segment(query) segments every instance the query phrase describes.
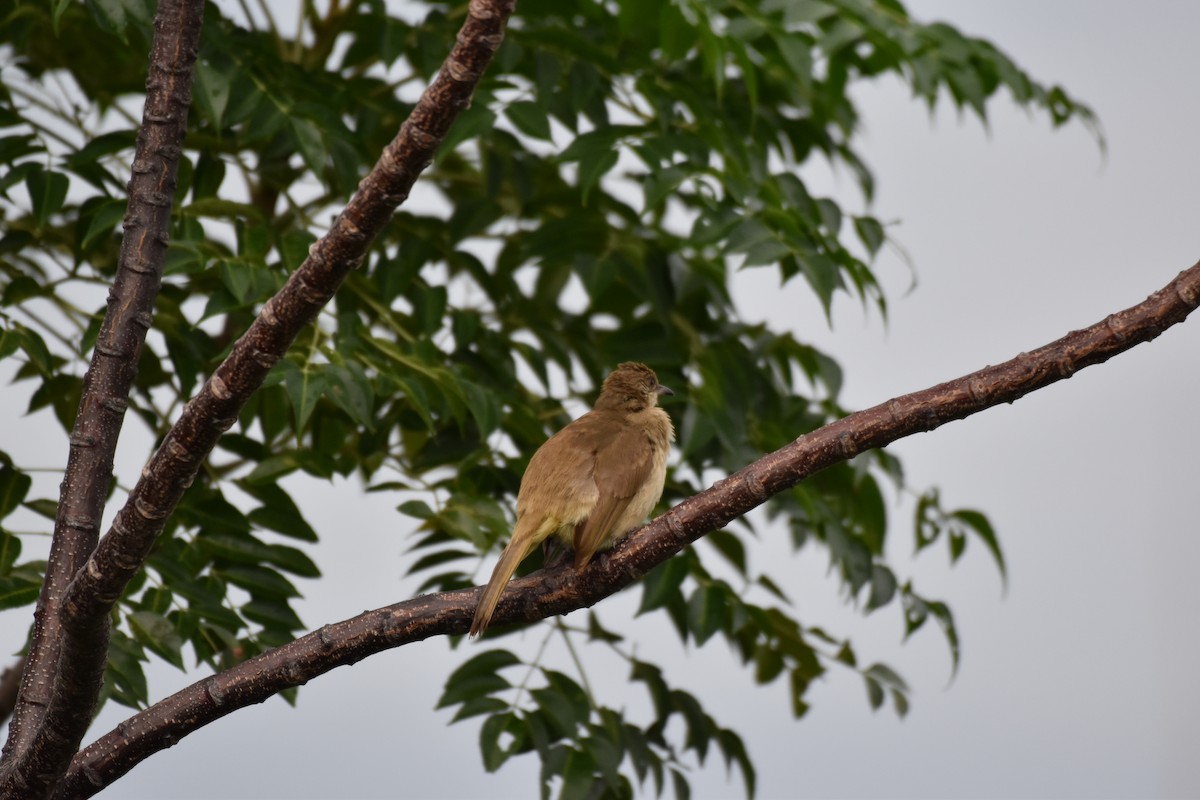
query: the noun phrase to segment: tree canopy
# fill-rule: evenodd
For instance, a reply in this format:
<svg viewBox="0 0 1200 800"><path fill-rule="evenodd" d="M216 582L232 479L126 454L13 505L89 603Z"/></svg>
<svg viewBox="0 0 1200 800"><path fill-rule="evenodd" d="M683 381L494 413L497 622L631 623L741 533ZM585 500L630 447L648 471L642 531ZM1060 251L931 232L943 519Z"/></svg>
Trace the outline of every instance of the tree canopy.
<svg viewBox="0 0 1200 800"><path fill-rule="evenodd" d="M129 412L162 445L137 486L98 459L95 503L121 506L112 542L141 525L147 535L126 549L100 550L68 590L32 539L52 529L97 527L98 514L72 514L66 503L36 491L29 466L0 452L0 608L28 606L47 592L64 608L67 648L107 647L100 699L153 711L143 665L153 657L201 673L251 664L323 620L302 620L293 606L307 580L320 578L320 536L284 477L358 477L365 491L390 494L409 538L411 592L459 592L476 584L512 528L512 501L528 456L591 399L603 376L620 361L645 361L678 395L664 404L680 433L660 511L850 413L840 402L840 365L790 331L755 322L729 291L738 269L765 269L814 293L827 313L839 293L884 316L889 304L871 267L889 232L870 212L875 178L857 150L856 84L890 74L907 82L917 103L950 103L986 122L988 102L1001 92L1059 125L1078 120L1098 132L1092 112L1059 87L1042 85L989 42L913 18L894 0L521 1L500 43L504 3L390 5L369 0L231 6L198 3L162 2L157 33L149 0L50 3L19 2L0 17L0 49L9 65L0 79L0 358L33 412L51 412L76 449L93 444L75 423L93 405L125 411L86 370L95 359L126 362ZM515 756L540 759L543 796L628 796L641 791L689 796L687 765L720 754L754 794L755 766L740 737L648 660L602 607L542 624L580 649L574 675L548 667L499 625L447 680L438 705L479 728L483 767L493 771ZM831 667L860 672L872 707L909 708L903 677L818 620L800 619L784 577L753 566L756 525L739 516L644 576L638 611L666 616L684 648L724 640L745 663L748 681L773 685L801 718L811 682ZM901 462L862 443L791 489L756 491L795 546L825 549L850 601L867 613L893 608L907 636L934 620L957 663L958 637L948 599L930 597L886 560L889 509L883 484L905 486ZM947 546L954 561L974 539L1005 569L999 538L983 513L941 505L937 491L918 489L916 547ZM617 652L648 699L646 715L589 690L584 646ZM146 340L129 345L103 326L110 285L150 275L133 318ZM798 170L818 158L853 176L863 202L852 208L809 192ZM149 162L148 141L178 172L152 187L137 181L167 175ZM9 767L33 734L15 725L7 753ZM94 635L73 618L112 621L106 646ZM179 142L153 139L187 108ZM65 796L87 795L78 756ZM135 252L135 232L164 230ZM295 326L272 338L268 329L284 316ZM185 44L165 50L172 24ZM148 216L129 210L138 191ZM107 310L127 308L118 289Z"/></svg>

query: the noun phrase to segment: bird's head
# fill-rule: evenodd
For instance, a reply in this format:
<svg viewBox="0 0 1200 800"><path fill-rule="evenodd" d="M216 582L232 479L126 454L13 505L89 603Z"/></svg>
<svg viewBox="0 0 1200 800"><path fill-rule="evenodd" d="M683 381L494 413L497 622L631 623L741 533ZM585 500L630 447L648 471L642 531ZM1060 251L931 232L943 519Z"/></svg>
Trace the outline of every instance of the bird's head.
<svg viewBox="0 0 1200 800"><path fill-rule="evenodd" d="M626 362L619 365L604 381L600 395L595 404L595 409L604 409L634 412L656 406L660 394L674 395L673 391L659 383L654 371L643 364L635 362Z"/></svg>

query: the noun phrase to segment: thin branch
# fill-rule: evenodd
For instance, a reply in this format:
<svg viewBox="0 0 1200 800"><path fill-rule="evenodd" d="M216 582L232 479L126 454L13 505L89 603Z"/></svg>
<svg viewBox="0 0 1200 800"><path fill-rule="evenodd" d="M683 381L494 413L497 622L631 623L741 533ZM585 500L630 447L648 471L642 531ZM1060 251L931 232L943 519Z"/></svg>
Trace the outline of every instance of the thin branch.
<svg viewBox="0 0 1200 800"><path fill-rule="evenodd" d="M52 618L65 635L42 639L61 643L61 649L38 654L39 672L31 674L29 707L36 708L41 722L35 734L20 734L11 765L0 781L0 798L42 796L53 786L80 741L99 692L107 650L109 612L144 561L166 521L220 435L232 425L243 406L302 329L316 317L352 269L361 263L369 245L407 195L462 109L469 106L472 93L500 43L515 0L472 0L454 48L398 133L327 234L312 246L307 259L273 298L183 412L151 460L103 539L93 548L100 512L91 506L79 509L64 502L59 516L75 534L64 540L53 586L48 579L43 597L62 604L42 602L38 616L39 625ZM151 93L166 84L190 88L196 38L186 47L181 40L175 44L176 61L152 61L144 130L166 126L184 116L176 105L150 106ZM133 367L142 339L135 345L125 340L97 343L96 354ZM156 24L159 33L188 29L197 38L200 16L196 10L192 26L166 16L179 6L165 0ZM104 426L125 412L127 394L98 396L105 411ZM159 278L149 258L134 258L121 273L150 276L156 289ZM99 431L72 436L72 457L93 451ZM157 163L145 158L134 160L134 177L167 172ZM169 215L172 198L162 190L146 195L147 204ZM149 328L151 302L133 309L132 320L143 329ZM111 453L91 470L111 474ZM165 232L144 235L166 249ZM146 232L151 229L132 213L127 220ZM169 153L178 159L178 141Z"/></svg>
<svg viewBox="0 0 1200 800"><path fill-rule="evenodd" d="M196 57L203 6L200 0L163 1L156 16L142 125L137 140L117 273L108 297L108 306L85 378L60 497L46 575L35 612L33 636L3 758L6 769L31 750L52 698L63 636L57 612L68 583L95 547L112 473L113 460L139 358L151 320L167 251L170 214L191 96L192 66ZM62 772L90 721L91 704L75 709L73 744L58 755L56 773ZM107 641L107 620L98 620L95 624Z"/></svg>
<svg viewBox="0 0 1200 800"><path fill-rule="evenodd" d="M1200 262L1140 304L1008 362L857 412L805 435L674 507L577 573L568 563L512 581L496 610L492 624L529 622L587 607L625 587L694 541L723 526L816 472L870 450L1021 397L1158 336L1165 328L1182 321L1200 304ZM133 716L78 754L54 798L90 798L151 754L175 744L186 735L242 707L261 702L284 689L300 685L339 666L351 664L378 652L439 635L463 635L469 630L479 588L422 596L327 626L192 685Z"/></svg>

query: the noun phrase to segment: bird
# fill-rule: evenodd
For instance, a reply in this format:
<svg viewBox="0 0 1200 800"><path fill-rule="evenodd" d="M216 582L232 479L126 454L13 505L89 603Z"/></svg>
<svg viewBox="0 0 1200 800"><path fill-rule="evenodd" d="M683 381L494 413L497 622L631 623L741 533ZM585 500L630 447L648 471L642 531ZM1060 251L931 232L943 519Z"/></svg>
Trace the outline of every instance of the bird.
<svg viewBox="0 0 1200 800"><path fill-rule="evenodd" d="M597 552L608 548L647 517L662 495L666 473L666 463L675 432L669 415L657 405L659 397L675 393L659 382L655 372L642 363L624 362L606 377L593 408L557 432L534 453L522 478L517 497L517 517L512 535L478 601L469 636L481 636L488 626L506 584L527 555L552 536L573 548L575 572L583 570Z"/></svg>

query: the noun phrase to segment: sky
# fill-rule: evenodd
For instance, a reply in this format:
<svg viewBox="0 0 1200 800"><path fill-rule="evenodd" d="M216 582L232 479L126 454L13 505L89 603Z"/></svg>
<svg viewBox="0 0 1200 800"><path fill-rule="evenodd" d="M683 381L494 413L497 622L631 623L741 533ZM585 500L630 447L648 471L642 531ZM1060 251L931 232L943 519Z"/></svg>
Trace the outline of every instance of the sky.
<svg viewBox="0 0 1200 800"><path fill-rule="evenodd" d="M962 667L952 677L947 647L932 624L905 643L897 607L865 617L844 605L820 551L790 559L783 532L750 555L785 576L801 620L851 635L861 659L893 664L914 688L908 718L869 709L860 678L834 669L808 694L812 709L801 722L791 719L785 686L755 687L720 643L685 653L653 618L631 621L637 594L617 595L598 607L611 624L642 632L641 654L671 663L673 679L700 696L716 720L743 733L759 773L759 798L1089 798L1180 797L1200 795L1200 692L1194 572L1200 561L1195 516L1200 320L1191 320L1150 343L1017 402L894 444L915 490L939 486L945 506L982 508L999 531L1010 571L1007 590L978 542L952 570L942 547L912 558L911 496L899 499L888 555L927 595L950 601L963 642ZM1196 87L1200 4L1185 2L910 0L910 13L923 20L942 19L997 44L1040 81L1060 83L1099 114L1108 141L1105 155L1079 124L1052 132L1047 118L1017 110L1004 95L992 103L988 129L947 107L931 115L894 80L860 88L864 154L879 183L873 210L913 264L889 249L878 265L892 305L887 325L852 301L836 303L832 331L803 285L780 286L773 270L740 272L735 293L748 312L787 326L840 359L847 375L842 404L860 409L1010 358L1138 302L1200 258ZM526 758L488 776L480 764L474 723L449 726L449 714L432 710L446 675L465 657L438 639L392 651L324 676L303 689L295 710L277 699L217 722L140 765L111 791L121 798L531 797L535 792L537 764ZM316 556L327 578L306 585L302 615L313 627L405 598L403 524L390 497L358 495L351 483L305 487L306 507L323 539ZM740 797L742 783L715 758L691 780L695 798ZM812 192L858 203L851 177L815 166L804 173ZM598 655L588 668L598 693L614 699L628 693L625 668ZM136 436L118 452L117 470L132 477L147 454ZM168 668L154 670L151 691L163 694L190 681ZM27 609L0 614L0 630L15 638L29 619ZM532 631L503 642L531 657L542 637ZM106 732L128 712L111 706L102 712L95 732Z"/></svg>

